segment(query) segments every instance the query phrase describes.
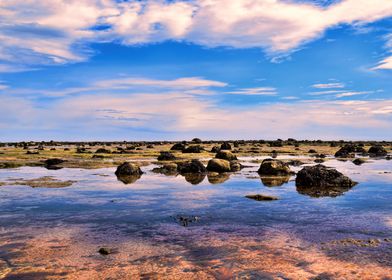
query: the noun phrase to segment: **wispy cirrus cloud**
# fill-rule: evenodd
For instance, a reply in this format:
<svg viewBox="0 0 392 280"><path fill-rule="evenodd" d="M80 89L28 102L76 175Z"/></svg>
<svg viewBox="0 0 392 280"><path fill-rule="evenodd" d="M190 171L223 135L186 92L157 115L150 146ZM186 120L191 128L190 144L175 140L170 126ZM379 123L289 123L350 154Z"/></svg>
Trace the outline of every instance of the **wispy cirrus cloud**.
<svg viewBox="0 0 392 280"><path fill-rule="evenodd" d="M312 88L321 89L329 89L344 88L345 86L345 84L344 83L340 83L334 82L336 83L321 83L312 85Z"/></svg>
<svg viewBox="0 0 392 280"><path fill-rule="evenodd" d="M60 64L85 60L92 54L87 45L99 42L118 42L125 45L135 45L173 40L188 42L210 47L223 46L238 48L262 48L268 53L280 54L292 51L310 41L321 37L326 30L343 24L350 25L365 25L392 16L392 2L388 0L344 0L325 5L300 1L266 0L255 1L251 0L228 1L224 0L164 1L149 0L137 1L89 0L4 0L0 2L0 62L19 63L23 65ZM389 69L389 58L374 69Z"/></svg>
<svg viewBox="0 0 392 280"><path fill-rule="evenodd" d="M278 94L277 91L277 89L273 87L256 87L252 88L246 88L240 89L233 91L226 92L227 94L246 95L253 95L258 96L256 95L263 96L273 96Z"/></svg>

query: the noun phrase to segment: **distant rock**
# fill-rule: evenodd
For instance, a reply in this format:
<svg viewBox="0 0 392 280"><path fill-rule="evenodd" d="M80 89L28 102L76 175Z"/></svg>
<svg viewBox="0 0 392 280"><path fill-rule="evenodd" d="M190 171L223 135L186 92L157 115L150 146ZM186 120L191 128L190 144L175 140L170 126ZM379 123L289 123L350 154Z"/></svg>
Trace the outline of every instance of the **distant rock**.
<svg viewBox="0 0 392 280"><path fill-rule="evenodd" d="M167 161L176 160L176 157L171 153L166 151L162 151L161 153L160 151L160 154L157 159L159 161Z"/></svg>
<svg viewBox="0 0 392 280"><path fill-rule="evenodd" d="M155 168L152 170L154 173L158 173L163 174L169 176L175 175L178 174L177 169L178 167L176 163L167 163L169 164L164 164L163 166Z"/></svg>
<svg viewBox="0 0 392 280"><path fill-rule="evenodd" d="M97 149L98 150L94 153L111 153L111 151L107 149L101 148Z"/></svg>
<svg viewBox="0 0 392 280"><path fill-rule="evenodd" d="M217 153L221 150L219 146L213 146L211 150L211 153Z"/></svg>
<svg viewBox="0 0 392 280"><path fill-rule="evenodd" d="M366 153L366 151L362 147L352 144L347 144L341 148L335 153L335 157L344 158L350 158L355 157L355 153Z"/></svg>
<svg viewBox="0 0 392 280"><path fill-rule="evenodd" d="M231 150L232 148L230 144L231 143L225 142L221 145L220 149L221 147L221 150Z"/></svg>
<svg viewBox="0 0 392 280"><path fill-rule="evenodd" d="M186 148L181 152L185 153L200 153L205 149L202 146L198 145L193 145L191 146L190 146Z"/></svg>
<svg viewBox="0 0 392 280"><path fill-rule="evenodd" d="M276 159L265 159L261 164L259 169L258 172L260 175L265 175L270 176L268 175L276 176L280 176L289 175L292 173L290 169L288 164Z"/></svg>
<svg viewBox="0 0 392 280"><path fill-rule="evenodd" d="M229 160L227 161L237 160L237 157L231 152L226 150L222 150L216 153L215 158L220 159Z"/></svg>
<svg viewBox="0 0 392 280"><path fill-rule="evenodd" d="M386 156L387 154L387 152L385 148L384 147L380 145L375 145L377 146L372 146L369 150L368 152L371 157L379 157Z"/></svg>
<svg viewBox="0 0 392 280"><path fill-rule="evenodd" d="M192 141L193 143L200 144L202 143L202 140L199 138L193 138Z"/></svg>
<svg viewBox="0 0 392 280"><path fill-rule="evenodd" d="M170 150L177 151L182 151L186 148L185 144L181 143L177 143L173 145Z"/></svg>
<svg viewBox="0 0 392 280"><path fill-rule="evenodd" d="M50 159L45 160L44 164L45 168L53 170L61 169L62 167L57 166L65 162L65 160L57 158L52 158Z"/></svg>
<svg viewBox="0 0 392 280"><path fill-rule="evenodd" d="M105 247L101 247L98 251L98 253L100 253L102 255L108 255L112 253L112 250L109 248Z"/></svg>
<svg viewBox="0 0 392 280"><path fill-rule="evenodd" d="M208 171L220 173L229 172L231 172L231 169L230 162L226 160L222 159L212 159L208 161L207 169Z"/></svg>
<svg viewBox="0 0 392 280"><path fill-rule="evenodd" d="M340 195L349 190L358 183L352 181L352 180L335 169L324 166L319 164L315 166L307 166L298 172L296 179L296 186L299 193L308 195L313 197L332 196L332 197Z"/></svg>

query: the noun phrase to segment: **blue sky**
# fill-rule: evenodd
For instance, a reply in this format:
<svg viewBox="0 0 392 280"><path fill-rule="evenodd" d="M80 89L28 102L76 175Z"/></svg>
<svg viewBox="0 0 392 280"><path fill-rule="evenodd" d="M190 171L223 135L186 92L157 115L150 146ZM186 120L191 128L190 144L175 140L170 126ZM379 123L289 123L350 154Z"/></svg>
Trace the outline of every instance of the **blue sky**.
<svg viewBox="0 0 392 280"><path fill-rule="evenodd" d="M0 141L30 140L178 140L199 137L206 139L271 139L291 137L305 139L367 139L390 140L392 135L392 2L388 0L295 1L265 0L242 0L226 2L222 0L164 1L141 1L84 0L80 1L8 0L0 2L0 130Z"/></svg>

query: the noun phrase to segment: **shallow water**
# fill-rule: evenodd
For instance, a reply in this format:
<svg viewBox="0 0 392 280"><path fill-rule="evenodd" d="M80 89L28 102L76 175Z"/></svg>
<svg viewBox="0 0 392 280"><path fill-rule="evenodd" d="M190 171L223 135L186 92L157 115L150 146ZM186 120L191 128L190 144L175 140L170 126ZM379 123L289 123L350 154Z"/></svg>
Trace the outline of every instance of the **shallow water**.
<svg viewBox="0 0 392 280"><path fill-rule="evenodd" d="M38 167L28 167L0 170L0 183L17 179L30 179L49 176L62 180L78 181L70 187L54 189L10 185L0 186L0 279L3 272L5 279L117 279L126 277L132 279L308 279L316 277L324 279L392 279L392 163L385 160L372 160L358 167L349 161L328 160L325 165L336 168L360 184L340 196L317 198L297 193L293 177L281 186L268 187L264 185L256 172L258 165L250 162L256 158L242 158L248 167L228 178L205 178L200 184L191 184L181 176L166 176L150 172L154 165L143 167L144 175L133 184L123 184L114 175L115 168L90 170L72 169L49 170ZM256 193L277 196L280 200L260 202L248 199L244 196ZM186 227L177 219L179 215L187 217L199 217ZM114 253L103 257L96 252L103 246L113 249ZM302 167L292 167L297 172ZM349 238L358 242L344 241Z"/></svg>

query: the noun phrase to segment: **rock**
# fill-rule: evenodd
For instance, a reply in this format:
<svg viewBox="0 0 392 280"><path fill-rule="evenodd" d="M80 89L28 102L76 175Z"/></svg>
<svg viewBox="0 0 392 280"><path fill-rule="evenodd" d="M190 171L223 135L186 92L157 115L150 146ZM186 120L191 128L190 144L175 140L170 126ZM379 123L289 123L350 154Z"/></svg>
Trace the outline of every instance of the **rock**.
<svg viewBox="0 0 392 280"><path fill-rule="evenodd" d="M91 157L94 159L103 159L106 158L102 155L99 155L95 154Z"/></svg>
<svg viewBox="0 0 392 280"><path fill-rule="evenodd" d="M225 142L221 145L220 149L221 147L221 150L231 150L232 148L230 144L231 143Z"/></svg>
<svg viewBox="0 0 392 280"><path fill-rule="evenodd" d="M211 150L212 153L217 153L221 150L219 146L213 146Z"/></svg>
<svg viewBox="0 0 392 280"><path fill-rule="evenodd" d="M205 149L199 145L192 145L194 146L190 146L186 148L181 152L185 153L200 153Z"/></svg>
<svg viewBox="0 0 392 280"><path fill-rule="evenodd" d="M291 176L289 175L285 176L260 176L260 178L263 184L264 185L268 187L277 187L289 182Z"/></svg>
<svg viewBox="0 0 392 280"><path fill-rule="evenodd" d="M305 163L299 160L292 160L288 162L289 165L294 166L300 166L304 164L305 164Z"/></svg>
<svg viewBox="0 0 392 280"><path fill-rule="evenodd" d="M202 143L202 140L199 138L193 138L192 141L193 143L200 144Z"/></svg>
<svg viewBox="0 0 392 280"><path fill-rule="evenodd" d="M173 145L170 150L177 151L182 151L186 148L185 144L181 143L177 143Z"/></svg>
<svg viewBox="0 0 392 280"><path fill-rule="evenodd" d="M230 161L230 164L231 172L237 172L243 169L245 167L242 164L237 161Z"/></svg>
<svg viewBox="0 0 392 280"><path fill-rule="evenodd" d="M194 159L191 161L178 163L178 169L177 167L178 172L182 174L191 173L206 173L207 171L205 167L199 160L195 159Z"/></svg>
<svg viewBox="0 0 392 280"><path fill-rule="evenodd" d="M222 173L210 172L207 176L209 183L214 184L221 184L228 180L230 178L230 174L226 173Z"/></svg>
<svg viewBox="0 0 392 280"><path fill-rule="evenodd" d="M231 169L230 162L226 160L222 159L212 159L208 161L207 169L208 171L220 173L229 172L231 172Z"/></svg>
<svg viewBox="0 0 392 280"><path fill-rule="evenodd" d="M112 253L112 250L109 248L105 247L101 247L98 251L98 253L100 253L102 255L108 255Z"/></svg>
<svg viewBox="0 0 392 280"><path fill-rule="evenodd" d="M134 164L135 163L124 162L124 163L117 167L117 169L115 173L118 176L129 176L138 175L142 175L143 173L138 165Z"/></svg>
<svg viewBox="0 0 392 280"><path fill-rule="evenodd" d="M152 172L157 173L163 174L168 176L175 175L179 172L177 172L177 167L178 167L176 163L167 163L169 164L165 164L161 167L158 167L153 169Z"/></svg>
<svg viewBox="0 0 392 280"><path fill-rule="evenodd" d="M387 160L391 160L392 158L392 156L386 156L385 160L386 159Z"/></svg>
<svg viewBox="0 0 392 280"><path fill-rule="evenodd" d="M361 147L353 144L347 144L344 146L335 153L335 157L346 158L350 158L355 157L355 153L363 153L367 152Z"/></svg>
<svg viewBox="0 0 392 280"><path fill-rule="evenodd" d="M310 153L317 153L317 151L313 149L311 149L307 152Z"/></svg>
<svg viewBox="0 0 392 280"><path fill-rule="evenodd" d="M302 194L306 194L313 197L332 196L332 197L340 195L349 190L358 183L352 181L352 180L335 169L329 168L323 165L319 165L313 166L307 166L298 172L296 179L296 183L297 191Z"/></svg>
<svg viewBox="0 0 392 280"><path fill-rule="evenodd" d="M222 150L220 151L216 154L215 158L220 159L229 160L227 161L237 160L237 158L234 154L229 151L226 150Z"/></svg>
<svg viewBox="0 0 392 280"><path fill-rule="evenodd" d="M317 159L315 159L314 162L317 163L322 163L326 160L319 158Z"/></svg>
<svg viewBox="0 0 392 280"><path fill-rule="evenodd" d="M261 164L259 169L258 172L260 175L267 175L280 176L289 175L292 173L287 163L285 163L279 160L273 159L265 159Z"/></svg>
<svg viewBox="0 0 392 280"><path fill-rule="evenodd" d="M56 166L65 162L65 160L57 158L51 158L53 159L49 159L45 160L44 164L45 168L53 170L61 169L63 167Z"/></svg>
<svg viewBox="0 0 392 280"><path fill-rule="evenodd" d="M107 149L101 148L99 149L94 153L111 153L111 151Z"/></svg>
<svg viewBox="0 0 392 280"><path fill-rule="evenodd" d="M372 146L369 150L368 152L371 157L379 157L386 156L387 154L387 152L385 148L384 147L380 145L375 145L377 146Z"/></svg>
<svg viewBox="0 0 392 280"><path fill-rule="evenodd" d="M361 158L355 158L357 159L353 160L353 163L356 165L360 165L366 162L367 161Z"/></svg>
<svg viewBox="0 0 392 280"><path fill-rule="evenodd" d="M246 195L245 197L249 199L252 199L258 201L269 201L278 200L278 198L274 196L265 195L261 194L257 194L253 195Z"/></svg>
<svg viewBox="0 0 392 280"><path fill-rule="evenodd" d="M176 158L172 153L164 151L163 151L161 152L160 153L160 154L157 159L159 160L157 161L165 161L176 160Z"/></svg>
<svg viewBox="0 0 392 280"><path fill-rule="evenodd" d="M196 223L200 221L200 217L196 216L190 216L178 215L174 217L173 217L176 222L182 226L185 227L189 226L189 224L194 223Z"/></svg>

